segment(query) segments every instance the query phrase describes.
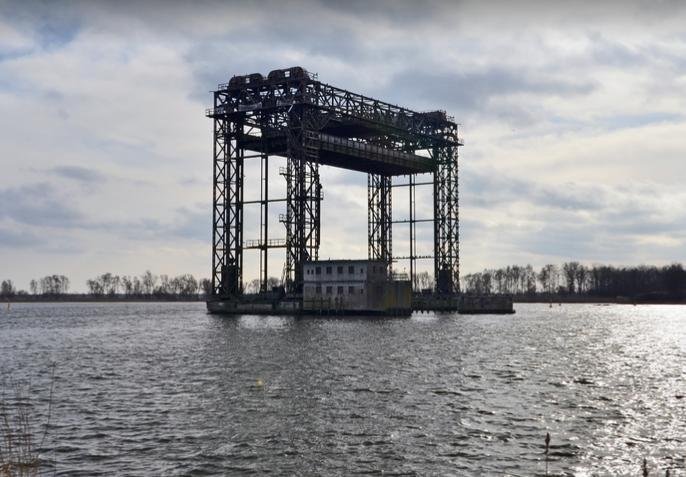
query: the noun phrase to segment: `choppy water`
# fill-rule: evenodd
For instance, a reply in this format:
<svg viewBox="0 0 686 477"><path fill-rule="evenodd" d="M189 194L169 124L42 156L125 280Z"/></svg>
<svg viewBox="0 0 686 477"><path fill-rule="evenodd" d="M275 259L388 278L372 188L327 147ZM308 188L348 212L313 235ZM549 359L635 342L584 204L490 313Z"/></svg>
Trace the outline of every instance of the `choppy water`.
<svg viewBox="0 0 686 477"><path fill-rule="evenodd" d="M550 475L637 475L645 456L653 469L672 469L672 475L686 475L686 307L655 306L519 305L514 316L415 315L408 319L319 319L284 317L219 317L206 314L203 303L163 304L22 304L0 313L0 373L29 383L38 422L46 406L51 361L57 363L52 424L42 456L53 461L57 475L199 475L257 473L324 475L367 473L438 475L546 475L543 445L546 430L553 436L549 468Z"/></svg>

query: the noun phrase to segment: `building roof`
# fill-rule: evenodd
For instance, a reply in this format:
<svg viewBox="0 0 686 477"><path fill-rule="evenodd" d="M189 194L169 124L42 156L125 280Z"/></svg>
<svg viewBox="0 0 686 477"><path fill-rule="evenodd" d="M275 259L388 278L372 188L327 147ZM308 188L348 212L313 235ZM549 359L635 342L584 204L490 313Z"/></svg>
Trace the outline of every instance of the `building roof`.
<svg viewBox="0 0 686 477"><path fill-rule="evenodd" d="M351 263L370 263L377 264L381 263L386 264L383 260L374 259L376 260L364 259L328 259L326 260L313 260L304 262L305 265L320 264L324 264L324 265L328 264Z"/></svg>

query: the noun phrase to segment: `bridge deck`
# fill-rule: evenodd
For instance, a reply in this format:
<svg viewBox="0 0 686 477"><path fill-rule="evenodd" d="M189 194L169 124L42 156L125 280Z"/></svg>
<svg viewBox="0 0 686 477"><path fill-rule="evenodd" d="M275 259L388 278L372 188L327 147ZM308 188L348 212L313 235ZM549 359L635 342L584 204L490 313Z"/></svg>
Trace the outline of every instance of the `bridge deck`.
<svg viewBox="0 0 686 477"><path fill-rule="evenodd" d="M389 175L401 175L431 172L435 169L435 161L431 158L378 146L364 142L321 133L313 133L308 139L308 147L318 160L320 164L363 172L378 173ZM265 152L272 155L286 155L287 149L286 135L271 136L267 139L263 140L258 136L245 135L238 145L244 148L257 152Z"/></svg>

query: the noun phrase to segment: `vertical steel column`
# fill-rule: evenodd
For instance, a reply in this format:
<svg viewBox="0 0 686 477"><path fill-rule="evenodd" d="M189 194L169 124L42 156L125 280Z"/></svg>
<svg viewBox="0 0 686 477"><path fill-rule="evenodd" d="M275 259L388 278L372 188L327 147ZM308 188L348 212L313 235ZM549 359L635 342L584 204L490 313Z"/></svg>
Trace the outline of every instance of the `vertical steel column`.
<svg viewBox="0 0 686 477"><path fill-rule="evenodd" d="M285 275L288 291L296 293L302 292L303 276L302 266L305 261L318 259L318 251L320 243L320 213L321 191L318 156L317 133L307 128L310 122L309 113L299 108L288 114L287 161L287 180L286 247L287 251Z"/></svg>
<svg viewBox="0 0 686 477"><path fill-rule="evenodd" d="M303 151L305 158L305 198L304 202L306 219L305 223L306 227L305 240L308 260L318 260L318 254L321 236L321 188L319 170L319 134L310 128L314 127L308 119L310 115L306 115L304 125L303 140Z"/></svg>
<svg viewBox="0 0 686 477"><path fill-rule="evenodd" d="M432 154L437 163L437 168L434 174L434 270L436 285L436 292L440 294L454 294L459 293L459 213L458 190L458 166L457 127L455 126L444 133L446 138L454 140L454 144L433 148Z"/></svg>
<svg viewBox="0 0 686 477"><path fill-rule="evenodd" d="M222 118L215 116L213 120L213 133L214 138L213 145L213 229L212 252L212 295L217 296L225 295L223 275L226 265L227 234L226 227L226 179L227 175L226 142L229 137L228 131L230 127L229 123ZM218 95L215 91L214 98L215 109L222 102Z"/></svg>
<svg viewBox="0 0 686 477"><path fill-rule="evenodd" d="M299 196L298 192L299 162L300 162L296 156L296 145L297 139L294 137L295 133L289 125L287 132L288 136L287 141L287 159L286 172L284 176L286 180L286 212L284 223L286 230L286 258L284 274L284 283L288 291L293 291L295 265L298 261L300 248L297 233L296 221L299 214Z"/></svg>
<svg viewBox="0 0 686 477"><path fill-rule="evenodd" d="M260 159L261 161L261 174L260 189L261 191L260 214L260 289L263 293L267 291L268 269L268 245L269 241L268 228L268 208L269 204L268 199L268 171L269 157L265 150L266 144L263 139L262 152Z"/></svg>
<svg viewBox="0 0 686 477"><path fill-rule="evenodd" d="M389 273L391 272L392 260L392 183L391 176L369 173L368 176L368 258L371 260L382 260L387 264Z"/></svg>
<svg viewBox="0 0 686 477"><path fill-rule="evenodd" d="M214 133L213 216L213 242L212 279L213 295L221 297L239 295L242 291L242 227L243 187L243 149L239 147L238 140L242 130L242 125L218 115L214 117ZM224 102L219 93L215 93L215 109Z"/></svg>
<svg viewBox="0 0 686 477"><path fill-rule="evenodd" d="M416 209L415 205L416 201L416 174L410 174L409 177L409 232L410 252L409 256L410 274L410 281L413 292L416 288L416 221L415 223L416 215Z"/></svg>

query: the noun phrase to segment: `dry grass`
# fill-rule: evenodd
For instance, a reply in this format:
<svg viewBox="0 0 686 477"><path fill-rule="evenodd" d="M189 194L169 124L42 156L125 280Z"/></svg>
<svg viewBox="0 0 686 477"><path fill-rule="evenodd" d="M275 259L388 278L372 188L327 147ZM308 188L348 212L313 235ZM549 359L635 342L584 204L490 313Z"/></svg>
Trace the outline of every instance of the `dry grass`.
<svg viewBox="0 0 686 477"><path fill-rule="evenodd" d="M54 374L55 368L53 364L47 418L40 433L38 424L35 420L34 409L35 405L31 400L25 386L15 382L3 386L3 392L0 396L0 477L33 477L41 474L42 461L38 451L42 446L46 437L51 415L54 384Z"/></svg>

